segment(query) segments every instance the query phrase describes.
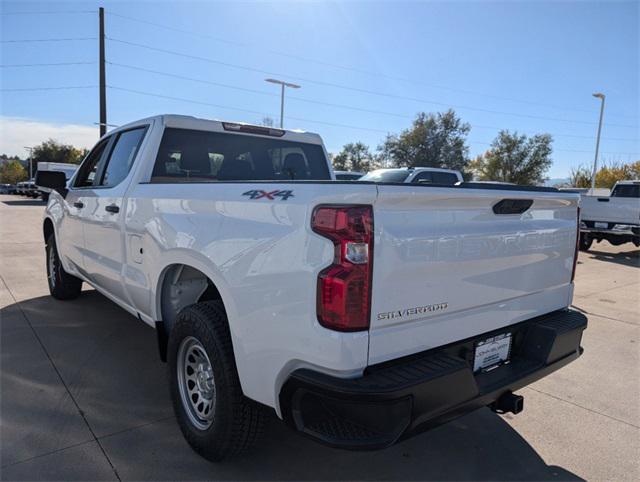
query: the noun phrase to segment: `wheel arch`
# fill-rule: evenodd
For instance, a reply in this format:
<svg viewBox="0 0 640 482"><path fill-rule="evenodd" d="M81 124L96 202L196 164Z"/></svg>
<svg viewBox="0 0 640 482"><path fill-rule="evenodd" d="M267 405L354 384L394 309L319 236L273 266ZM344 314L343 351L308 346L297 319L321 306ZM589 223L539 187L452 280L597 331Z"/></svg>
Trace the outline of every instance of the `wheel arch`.
<svg viewBox="0 0 640 482"><path fill-rule="evenodd" d="M172 327L179 312L186 306L202 301L219 300L222 304L229 320L232 316L233 304L223 281L219 275L202 261L189 257L178 255L171 258L159 272L155 289L154 311L160 358L165 362L168 337Z"/></svg>
<svg viewBox="0 0 640 482"><path fill-rule="evenodd" d="M55 230L53 221L49 217L45 217L44 221L43 222L43 234L45 245L49 237L53 234L55 237Z"/></svg>

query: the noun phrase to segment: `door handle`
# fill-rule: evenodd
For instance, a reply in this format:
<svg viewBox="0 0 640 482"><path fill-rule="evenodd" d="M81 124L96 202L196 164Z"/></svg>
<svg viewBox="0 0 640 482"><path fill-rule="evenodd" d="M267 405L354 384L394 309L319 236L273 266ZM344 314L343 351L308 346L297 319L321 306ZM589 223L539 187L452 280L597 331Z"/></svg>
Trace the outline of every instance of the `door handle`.
<svg viewBox="0 0 640 482"><path fill-rule="evenodd" d="M113 204L105 207L105 209L107 212L114 213L114 214L119 212L119 208L117 205Z"/></svg>
<svg viewBox="0 0 640 482"><path fill-rule="evenodd" d="M81 209L85 206L84 205L83 203L78 201L79 202L75 202L74 201L73 206L79 209Z"/></svg>

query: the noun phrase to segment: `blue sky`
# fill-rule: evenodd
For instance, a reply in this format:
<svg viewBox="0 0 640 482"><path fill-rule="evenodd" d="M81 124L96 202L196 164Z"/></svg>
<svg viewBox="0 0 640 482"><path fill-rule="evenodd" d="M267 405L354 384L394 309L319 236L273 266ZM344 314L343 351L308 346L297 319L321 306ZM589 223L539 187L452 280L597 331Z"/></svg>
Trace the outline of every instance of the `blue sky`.
<svg viewBox="0 0 640 482"><path fill-rule="evenodd" d="M554 136L554 164L548 175L564 178L572 166L592 163L599 104L590 94L600 90L607 95L601 159L628 161L640 159L639 126L639 2L417 2L411 3L389 2L133 2L115 1L57 2L1 1L1 112L3 124L0 152L24 154L21 146L54 132L90 145L97 139L98 100L97 31L99 5L106 8L108 122L117 125L149 115L169 112L258 123L264 115L279 118L278 87L264 82L265 76L282 78L303 85L300 90L286 92L285 127L320 132L329 151L336 152L347 142L362 141L375 149L387 134L406 128L418 111L443 111L450 105L473 127L468 138L472 156L484 152L501 127L529 134L548 132ZM82 89L18 91L12 89L72 86ZM88 40L32 42L16 42L12 40L67 38ZM83 62L77 65L18 67L14 65ZM183 54L177 55L136 46L132 43Z"/></svg>

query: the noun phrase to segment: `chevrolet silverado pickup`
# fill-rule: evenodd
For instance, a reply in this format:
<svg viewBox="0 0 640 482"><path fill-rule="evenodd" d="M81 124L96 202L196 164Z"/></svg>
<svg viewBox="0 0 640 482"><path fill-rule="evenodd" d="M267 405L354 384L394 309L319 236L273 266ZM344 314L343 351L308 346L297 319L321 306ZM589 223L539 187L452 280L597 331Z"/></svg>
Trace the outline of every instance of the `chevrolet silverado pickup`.
<svg viewBox="0 0 640 482"><path fill-rule="evenodd" d="M461 183L455 186L385 182L336 181L320 137L316 134L170 115L142 119L112 131L97 142L68 184L63 173L40 172L37 184L52 188L43 223L48 283L53 298L66 300L78 297L85 282L156 330L160 356L166 363L175 416L186 439L197 452L211 460L225 459L247 448L259 434L268 407L301 434L334 447L377 450L473 410L487 406L499 413L522 411L524 398L514 392L577 359L582 353L581 338L587 322L583 314L570 310L577 253L578 195L547 188Z"/></svg>
<svg viewBox="0 0 640 482"><path fill-rule="evenodd" d="M611 244L617 246L630 242L636 246L640 246L640 180L630 180L616 182L609 196L582 195L580 203L581 207L581 222L580 249L586 251L591 248L593 241L599 242L606 240Z"/></svg>

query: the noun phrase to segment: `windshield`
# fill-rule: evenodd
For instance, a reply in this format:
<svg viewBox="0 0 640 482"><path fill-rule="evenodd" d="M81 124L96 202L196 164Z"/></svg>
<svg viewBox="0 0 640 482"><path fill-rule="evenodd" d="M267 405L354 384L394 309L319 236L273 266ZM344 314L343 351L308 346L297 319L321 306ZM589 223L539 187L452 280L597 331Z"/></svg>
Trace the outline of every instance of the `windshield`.
<svg viewBox="0 0 640 482"><path fill-rule="evenodd" d="M373 171L365 175L358 180L362 181L381 182L398 183L403 183L410 174L408 170L404 169L382 169Z"/></svg>

